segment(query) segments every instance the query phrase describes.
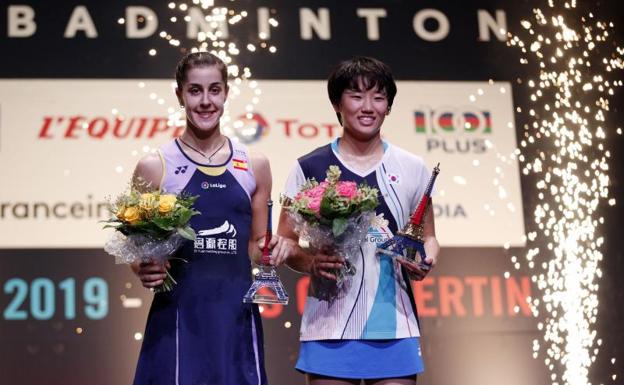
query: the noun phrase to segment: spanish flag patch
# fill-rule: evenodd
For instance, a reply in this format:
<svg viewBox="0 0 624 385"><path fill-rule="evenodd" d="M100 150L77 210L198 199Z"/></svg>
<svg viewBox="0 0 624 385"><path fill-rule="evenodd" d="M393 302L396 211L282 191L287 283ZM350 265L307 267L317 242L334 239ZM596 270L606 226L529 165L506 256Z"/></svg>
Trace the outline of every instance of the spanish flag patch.
<svg viewBox="0 0 624 385"><path fill-rule="evenodd" d="M236 159L234 158L233 160L232 158L233 166L235 169L244 170L244 171L248 170L248 164L246 160Z"/></svg>

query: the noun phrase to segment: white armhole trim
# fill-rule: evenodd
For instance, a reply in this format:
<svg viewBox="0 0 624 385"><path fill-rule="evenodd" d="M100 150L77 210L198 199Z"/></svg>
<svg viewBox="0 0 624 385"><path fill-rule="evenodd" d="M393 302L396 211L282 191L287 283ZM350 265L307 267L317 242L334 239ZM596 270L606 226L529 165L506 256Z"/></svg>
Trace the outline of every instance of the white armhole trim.
<svg viewBox="0 0 624 385"><path fill-rule="evenodd" d="M165 179L166 173L166 163L163 155L160 149L158 149L157 152L161 161L162 169L162 174L159 185L159 191L162 192L163 184Z"/></svg>
<svg viewBox="0 0 624 385"><path fill-rule="evenodd" d="M252 160L253 158L251 150L247 147L246 149L249 166L249 168L248 169L251 175L254 179L255 181L254 163Z"/></svg>
<svg viewBox="0 0 624 385"><path fill-rule="evenodd" d="M287 178L284 188L283 194L290 198L294 198L303 184L305 183L306 179L300 164L297 160L294 166L291 170Z"/></svg>

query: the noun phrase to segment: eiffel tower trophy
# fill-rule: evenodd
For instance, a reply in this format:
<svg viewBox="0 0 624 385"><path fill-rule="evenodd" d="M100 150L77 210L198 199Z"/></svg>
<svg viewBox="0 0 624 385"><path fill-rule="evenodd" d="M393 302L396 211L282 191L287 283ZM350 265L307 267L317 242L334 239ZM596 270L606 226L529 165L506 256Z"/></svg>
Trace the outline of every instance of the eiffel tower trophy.
<svg viewBox="0 0 624 385"><path fill-rule="evenodd" d="M402 258L411 261L416 261L416 254L420 255L419 267L423 270L430 270L431 264L426 262L426 253L424 249L424 241L423 237L424 231L424 220L431 202L431 194L436 178L440 171L439 162L433 171L424 193L416 209L412 215L409 222L405 225L403 229L398 231L396 235L376 248L378 252L398 258Z"/></svg>
<svg viewBox="0 0 624 385"><path fill-rule="evenodd" d="M251 286L243 298L243 303L272 304L288 304L289 298L276 272L275 267L270 265L270 255L268 246L272 236L272 209L273 203L270 198L267 203L268 207L268 220L264 246L262 251L262 255L258 273L255 275L255 279ZM275 294L266 293L267 289ZM261 289L265 289L265 293L260 293Z"/></svg>

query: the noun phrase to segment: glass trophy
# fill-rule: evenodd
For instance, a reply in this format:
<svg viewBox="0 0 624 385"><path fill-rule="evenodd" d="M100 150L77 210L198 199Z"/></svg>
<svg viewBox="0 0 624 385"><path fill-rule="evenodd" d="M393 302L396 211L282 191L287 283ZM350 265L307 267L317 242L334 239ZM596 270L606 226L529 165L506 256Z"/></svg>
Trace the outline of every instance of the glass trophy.
<svg viewBox="0 0 624 385"><path fill-rule="evenodd" d="M268 245L272 237L272 209L273 203L270 198L267 203L268 207L268 216L267 227L264 246L262 251L262 255L258 273L255 274L254 281L249 289L243 298L243 303L272 304L288 304L289 298L276 272L275 267L270 265L270 254Z"/></svg>
<svg viewBox="0 0 624 385"><path fill-rule="evenodd" d="M419 263L421 270L430 270L432 265L426 262L426 253L424 247L424 222L431 200L431 194L436 178L440 171L439 162L434 169L424 193L416 209L410 218L410 220L395 236L378 246L377 252L388 255L394 258L400 258ZM417 261L417 256L419 256L419 260Z"/></svg>

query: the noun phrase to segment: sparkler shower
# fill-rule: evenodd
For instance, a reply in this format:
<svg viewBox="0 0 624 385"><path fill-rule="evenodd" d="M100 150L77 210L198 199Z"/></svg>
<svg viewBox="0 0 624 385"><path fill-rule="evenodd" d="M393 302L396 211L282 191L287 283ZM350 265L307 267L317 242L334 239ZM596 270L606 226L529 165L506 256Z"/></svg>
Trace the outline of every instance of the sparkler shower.
<svg viewBox="0 0 624 385"><path fill-rule="evenodd" d="M622 59L624 51L612 38L613 23L597 20L591 12L581 17L575 1L558 4L550 1L545 9L534 9L532 19L520 22L523 30L519 35L511 36L507 44L522 51L520 62L535 69L535 76L522 80L530 95L530 104L523 112L528 113L518 158L524 163L523 174L535 176L539 201L533 210L535 229L527 234L528 246L526 261L541 296L528 299L533 306L534 315L541 319L537 327L543 331L543 349L539 340L533 342L534 358L538 358L545 348L544 362L549 371L552 384L587 384L590 367L596 359L602 341L596 333L595 325L598 318L598 290L602 273L600 265L604 240L601 230L604 220L600 210L617 203L609 194L609 159L611 155L607 143L608 135L621 134L621 128L607 127L606 116L610 111L609 99L623 82L616 77L616 72L624 67ZM611 380L618 378L613 372Z"/></svg>
<svg viewBox="0 0 624 385"><path fill-rule="evenodd" d="M228 100L221 122L222 132L235 140L247 142L259 135L257 123L252 120L255 107L259 103L262 92L257 81L252 79L252 70L246 66L241 68L237 63L236 58L241 52L240 45L244 45L246 50L252 53L258 50L265 50L273 54L277 51L276 46L268 43L271 27L276 28L279 24L268 9L259 11L266 20L266 24L258 34L257 38L247 42L238 42L235 36L229 33L229 27L243 22L249 15L246 10L237 11L224 6L215 6L214 0L193 0L191 5L185 2L176 3L172 2L168 3L168 9L173 13L168 19L172 26L177 22L185 23L192 32L197 37L190 47L181 47L181 41L164 29L159 32L159 37L166 40L170 45L179 49L182 53L204 51L209 52L219 57L227 66L230 89ZM232 118L229 105L241 96L243 87L249 88L250 100L246 101L244 109L245 114L240 117ZM168 126L183 126L185 122L184 113L172 106L168 106L167 111L169 118ZM164 100L155 93L151 92L149 98L164 106ZM158 51L153 48L148 51L149 56L156 56ZM147 83L141 82L138 87L145 88ZM121 17L118 24L124 24L125 20ZM172 89L177 86L172 82Z"/></svg>

